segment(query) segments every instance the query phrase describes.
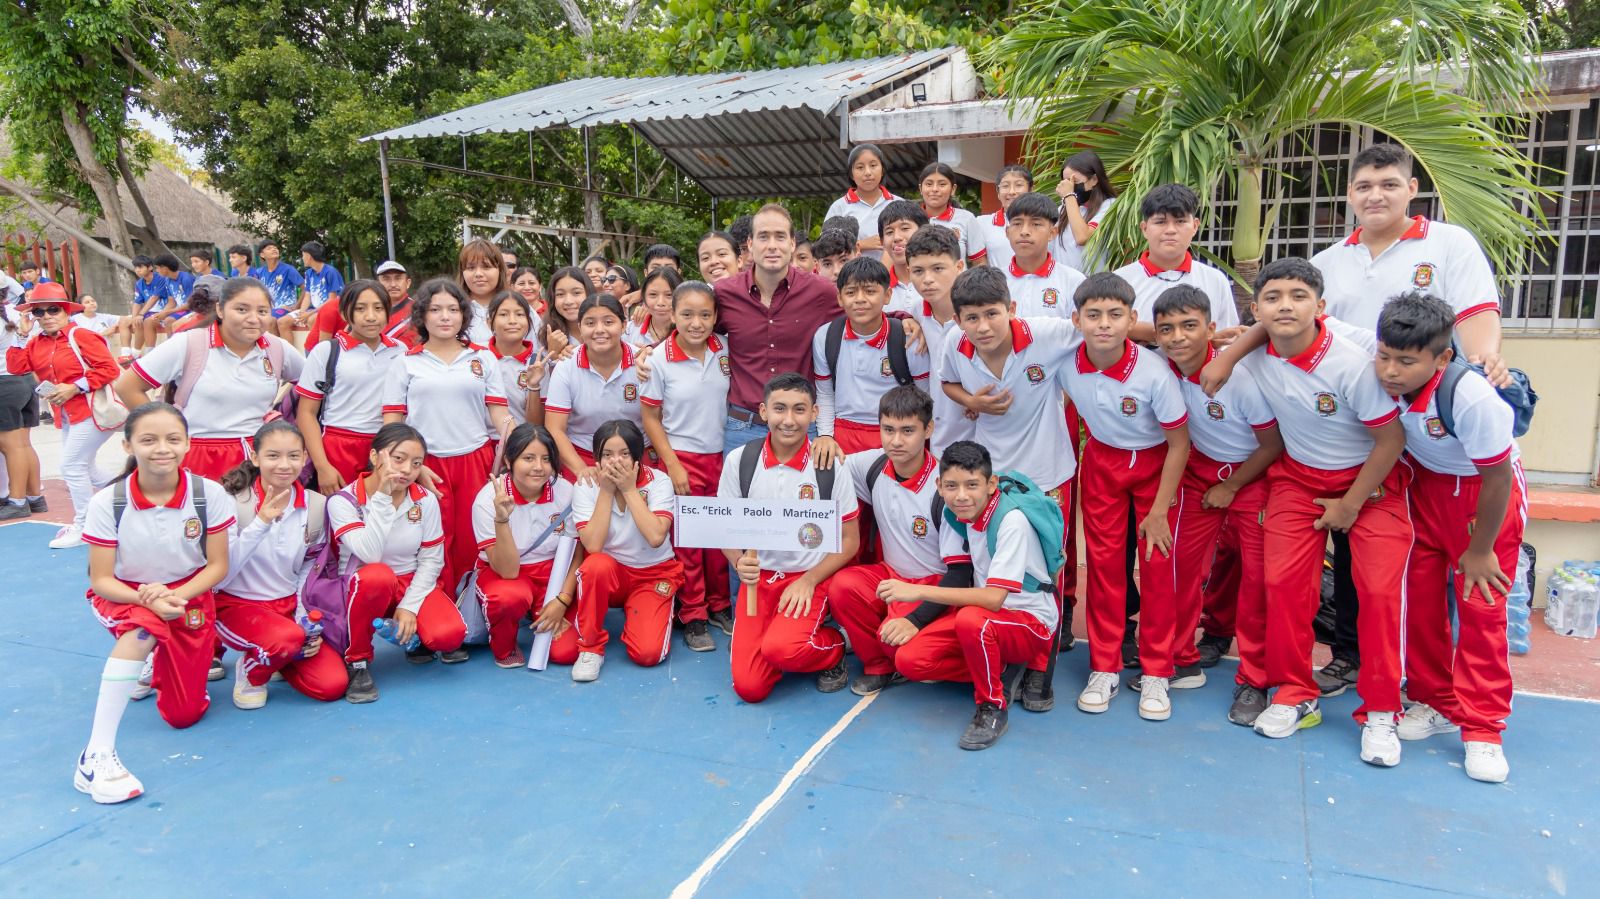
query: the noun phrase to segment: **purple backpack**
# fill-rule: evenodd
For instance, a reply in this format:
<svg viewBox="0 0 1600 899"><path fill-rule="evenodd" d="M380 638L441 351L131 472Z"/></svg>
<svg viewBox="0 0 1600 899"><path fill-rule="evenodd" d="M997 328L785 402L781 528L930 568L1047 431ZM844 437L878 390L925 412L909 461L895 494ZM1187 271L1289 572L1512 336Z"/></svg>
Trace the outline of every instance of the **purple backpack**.
<svg viewBox="0 0 1600 899"><path fill-rule="evenodd" d="M349 645L349 624L347 618L347 576L341 571L338 541L333 535L331 516L331 505L335 499L351 502L348 496L340 492L328 497L321 545L308 551L312 556L312 561L301 591L302 606L308 611L315 609L322 612L323 639L332 649L342 655Z"/></svg>

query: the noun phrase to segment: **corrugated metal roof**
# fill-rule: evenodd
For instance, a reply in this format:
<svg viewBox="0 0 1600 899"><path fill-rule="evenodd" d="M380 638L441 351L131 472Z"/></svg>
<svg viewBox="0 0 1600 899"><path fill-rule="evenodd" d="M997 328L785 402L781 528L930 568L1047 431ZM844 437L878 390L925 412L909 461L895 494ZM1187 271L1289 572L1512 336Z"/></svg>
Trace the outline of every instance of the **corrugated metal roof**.
<svg viewBox="0 0 1600 899"><path fill-rule="evenodd" d="M555 84L476 105L363 138L367 141L508 133L617 124L631 125L706 190L719 197L841 194L847 185L843 168L846 152L838 147L840 100L862 97L898 79L935 66L961 51L948 48L896 56L787 69L636 78L593 77ZM917 171L935 154L931 144L886 147L889 188L900 191L914 188Z"/></svg>

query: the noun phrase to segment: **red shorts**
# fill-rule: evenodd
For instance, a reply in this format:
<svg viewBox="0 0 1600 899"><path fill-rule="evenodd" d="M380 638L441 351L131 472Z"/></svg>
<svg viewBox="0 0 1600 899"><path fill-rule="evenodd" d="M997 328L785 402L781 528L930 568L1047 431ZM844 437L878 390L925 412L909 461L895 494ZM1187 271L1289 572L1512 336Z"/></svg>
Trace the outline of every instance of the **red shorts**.
<svg viewBox="0 0 1600 899"><path fill-rule="evenodd" d="M210 591L190 599L180 617L170 621L164 620L147 608L135 604L114 602L88 591L86 595L98 620L117 638L130 631L143 630L155 640L152 686L157 690L157 711L167 723L176 728L186 728L198 722L208 709L207 679L212 662L215 633L215 601ZM186 577L166 585L175 588L190 579ZM138 585L124 581L130 588Z"/></svg>
<svg viewBox="0 0 1600 899"><path fill-rule="evenodd" d="M234 438L190 438L191 447L183 459L183 467L194 474L215 481L220 481L225 474L235 468L247 458L250 437Z"/></svg>
<svg viewBox="0 0 1600 899"><path fill-rule="evenodd" d="M848 454L869 451L881 451L883 447L879 424L865 424L838 418L835 422L834 439L844 453Z"/></svg>

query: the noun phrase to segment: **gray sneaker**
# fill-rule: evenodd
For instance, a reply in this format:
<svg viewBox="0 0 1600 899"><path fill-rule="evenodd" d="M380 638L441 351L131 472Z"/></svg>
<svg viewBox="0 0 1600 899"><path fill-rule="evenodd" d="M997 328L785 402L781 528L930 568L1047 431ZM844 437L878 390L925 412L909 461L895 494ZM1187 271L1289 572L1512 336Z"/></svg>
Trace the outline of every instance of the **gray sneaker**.
<svg viewBox="0 0 1600 899"><path fill-rule="evenodd" d="M1228 718L1230 722L1240 726L1253 727L1261 714L1268 706L1268 699L1265 691L1247 684L1237 684L1234 690L1233 701L1228 713Z"/></svg>
<svg viewBox="0 0 1600 899"><path fill-rule="evenodd" d="M703 620L695 620L685 623L683 631L683 639L687 648L696 652L707 652L716 650L715 643L709 633L707 621Z"/></svg>
<svg viewBox="0 0 1600 899"><path fill-rule="evenodd" d="M28 499L27 504L31 513L36 514L41 514L49 511L48 503L44 497L40 496L41 497Z"/></svg>
<svg viewBox="0 0 1600 899"><path fill-rule="evenodd" d="M0 522L26 519L32 516L29 507L26 503L20 504L8 502L0 502Z"/></svg>
<svg viewBox="0 0 1600 899"><path fill-rule="evenodd" d="M1326 665L1314 673L1314 679L1318 686L1322 697L1326 698L1339 695L1357 682L1360 668L1359 664L1348 659L1336 656Z"/></svg>

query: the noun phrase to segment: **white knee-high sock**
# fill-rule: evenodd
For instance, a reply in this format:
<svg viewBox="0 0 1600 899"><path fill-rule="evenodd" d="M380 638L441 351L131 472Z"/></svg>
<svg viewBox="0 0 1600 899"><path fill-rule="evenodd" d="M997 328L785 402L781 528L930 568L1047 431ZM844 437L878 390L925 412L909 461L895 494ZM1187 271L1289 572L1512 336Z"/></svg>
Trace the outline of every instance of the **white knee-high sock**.
<svg viewBox="0 0 1600 899"><path fill-rule="evenodd" d="M109 658L103 670L92 729L87 748L89 752L113 749L119 724L133 692L137 686L143 664L142 660L132 660Z"/></svg>

